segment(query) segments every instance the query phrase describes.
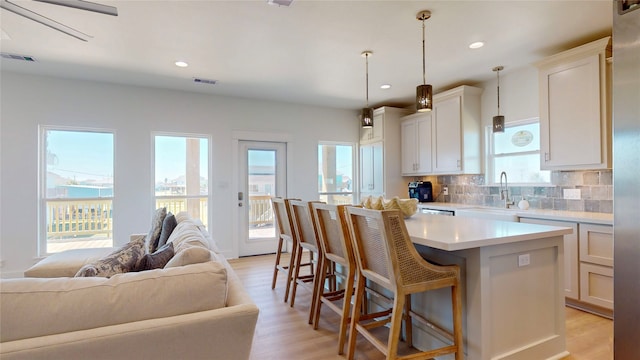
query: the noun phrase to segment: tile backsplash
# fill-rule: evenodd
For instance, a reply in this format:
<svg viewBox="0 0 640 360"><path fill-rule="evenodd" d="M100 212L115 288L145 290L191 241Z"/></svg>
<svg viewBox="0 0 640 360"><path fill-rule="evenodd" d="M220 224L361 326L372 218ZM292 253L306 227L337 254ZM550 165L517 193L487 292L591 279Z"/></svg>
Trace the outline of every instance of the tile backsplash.
<svg viewBox="0 0 640 360"><path fill-rule="evenodd" d="M551 184L547 186L531 186L509 185L509 198L517 204L523 197L531 204L529 208L609 213L613 213L613 186L611 170L592 170L588 171L552 171L551 176ZM485 175L444 175L423 177L422 181L432 181L435 201L497 207L504 207L504 201L500 199L499 185L485 185ZM581 193L580 199L565 199L563 195L565 189L579 189ZM449 188L449 195L442 195L442 189L445 185Z"/></svg>

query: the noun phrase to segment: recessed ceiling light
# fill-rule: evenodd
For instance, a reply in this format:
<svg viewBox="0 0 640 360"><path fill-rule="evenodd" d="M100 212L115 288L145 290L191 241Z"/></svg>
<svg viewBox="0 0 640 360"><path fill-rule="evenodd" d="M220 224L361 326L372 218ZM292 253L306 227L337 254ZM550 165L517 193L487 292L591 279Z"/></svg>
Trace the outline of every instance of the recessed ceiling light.
<svg viewBox="0 0 640 360"><path fill-rule="evenodd" d="M469 48L473 49L477 49L482 47L484 46L484 42L478 41L479 42L474 42L469 45Z"/></svg>
<svg viewBox="0 0 640 360"><path fill-rule="evenodd" d="M383 84L379 87L382 89L390 89L391 87L391 85L389 84Z"/></svg>
<svg viewBox="0 0 640 360"><path fill-rule="evenodd" d="M183 61L176 61L175 64L176 66L181 67L187 67L188 65L189 64Z"/></svg>

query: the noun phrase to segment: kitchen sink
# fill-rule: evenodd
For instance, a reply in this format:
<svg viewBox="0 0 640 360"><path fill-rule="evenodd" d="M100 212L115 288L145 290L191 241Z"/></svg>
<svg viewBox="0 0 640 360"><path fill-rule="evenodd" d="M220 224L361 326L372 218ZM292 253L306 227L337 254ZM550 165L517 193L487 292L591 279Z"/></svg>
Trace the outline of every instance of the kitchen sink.
<svg viewBox="0 0 640 360"><path fill-rule="evenodd" d="M518 209L496 208L484 208L478 207L476 208L465 208L456 210L455 216L468 217L472 217L490 219L494 220L507 221L518 222L519 218L517 214Z"/></svg>

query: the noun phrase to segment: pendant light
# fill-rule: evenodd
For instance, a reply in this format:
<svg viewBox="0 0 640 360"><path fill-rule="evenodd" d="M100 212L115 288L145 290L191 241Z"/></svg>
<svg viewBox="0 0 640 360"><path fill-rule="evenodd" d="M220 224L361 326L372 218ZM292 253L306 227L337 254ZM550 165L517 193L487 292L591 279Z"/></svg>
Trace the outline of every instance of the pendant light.
<svg viewBox="0 0 640 360"><path fill-rule="evenodd" d="M431 13L429 10L425 10L418 13L416 17L417 19L422 21L422 39L423 61L423 84L416 87L416 111L421 112L432 111L432 86L427 84L426 85L425 64L425 21L431 17Z"/></svg>
<svg viewBox="0 0 640 360"><path fill-rule="evenodd" d="M374 53L371 51L364 51L360 54L366 59L366 107L361 110L361 126L364 128L369 128L373 127L373 108L369 108L368 97L368 57Z"/></svg>
<svg viewBox="0 0 640 360"><path fill-rule="evenodd" d="M503 133L504 131L505 120L504 116L500 115L500 87L499 72L505 68L502 66L498 66L491 69L497 73L497 111L498 111L497 115L493 117L493 133Z"/></svg>

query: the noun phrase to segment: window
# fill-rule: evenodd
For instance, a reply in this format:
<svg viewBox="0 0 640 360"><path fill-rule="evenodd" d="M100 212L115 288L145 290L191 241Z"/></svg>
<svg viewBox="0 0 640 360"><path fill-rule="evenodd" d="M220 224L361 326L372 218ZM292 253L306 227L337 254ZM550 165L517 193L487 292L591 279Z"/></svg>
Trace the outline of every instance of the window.
<svg viewBox="0 0 640 360"><path fill-rule="evenodd" d="M97 247L113 247L112 219L112 205L114 193L113 179L114 169L114 136L113 132L94 130L73 130L42 127L41 131L40 180L42 205L40 209L40 228L39 254L44 255L54 253L69 249Z"/></svg>
<svg viewBox="0 0 640 360"><path fill-rule="evenodd" d="M538 118L535 118L506 124L504 133L492 133L491 127L487 127L488 160L487 165L487 184L494 184L499 183L501 171L507 172L509 184L537 184L550 183L550 172L540 170L540 126Z"/></svg>
<svg viewBox="0 0 640 360"><path fill-rule="evenodd" d="M209 138L202 136L192 135L188 136L172 135L156 135L154 139L155 171L155 208L165 207L174 214L184 211L188 212L192 217L200 219L206 226L208 222L209 164Z"/></svg>
<svg viewBox="0 0 640 360"><path fill-rule="evenodd" d="M321 143L318 147L318 191L320 200L330 204L353 204L353 158L354 154L353 150L354 146L350 144L335 144Z"/></svg>

